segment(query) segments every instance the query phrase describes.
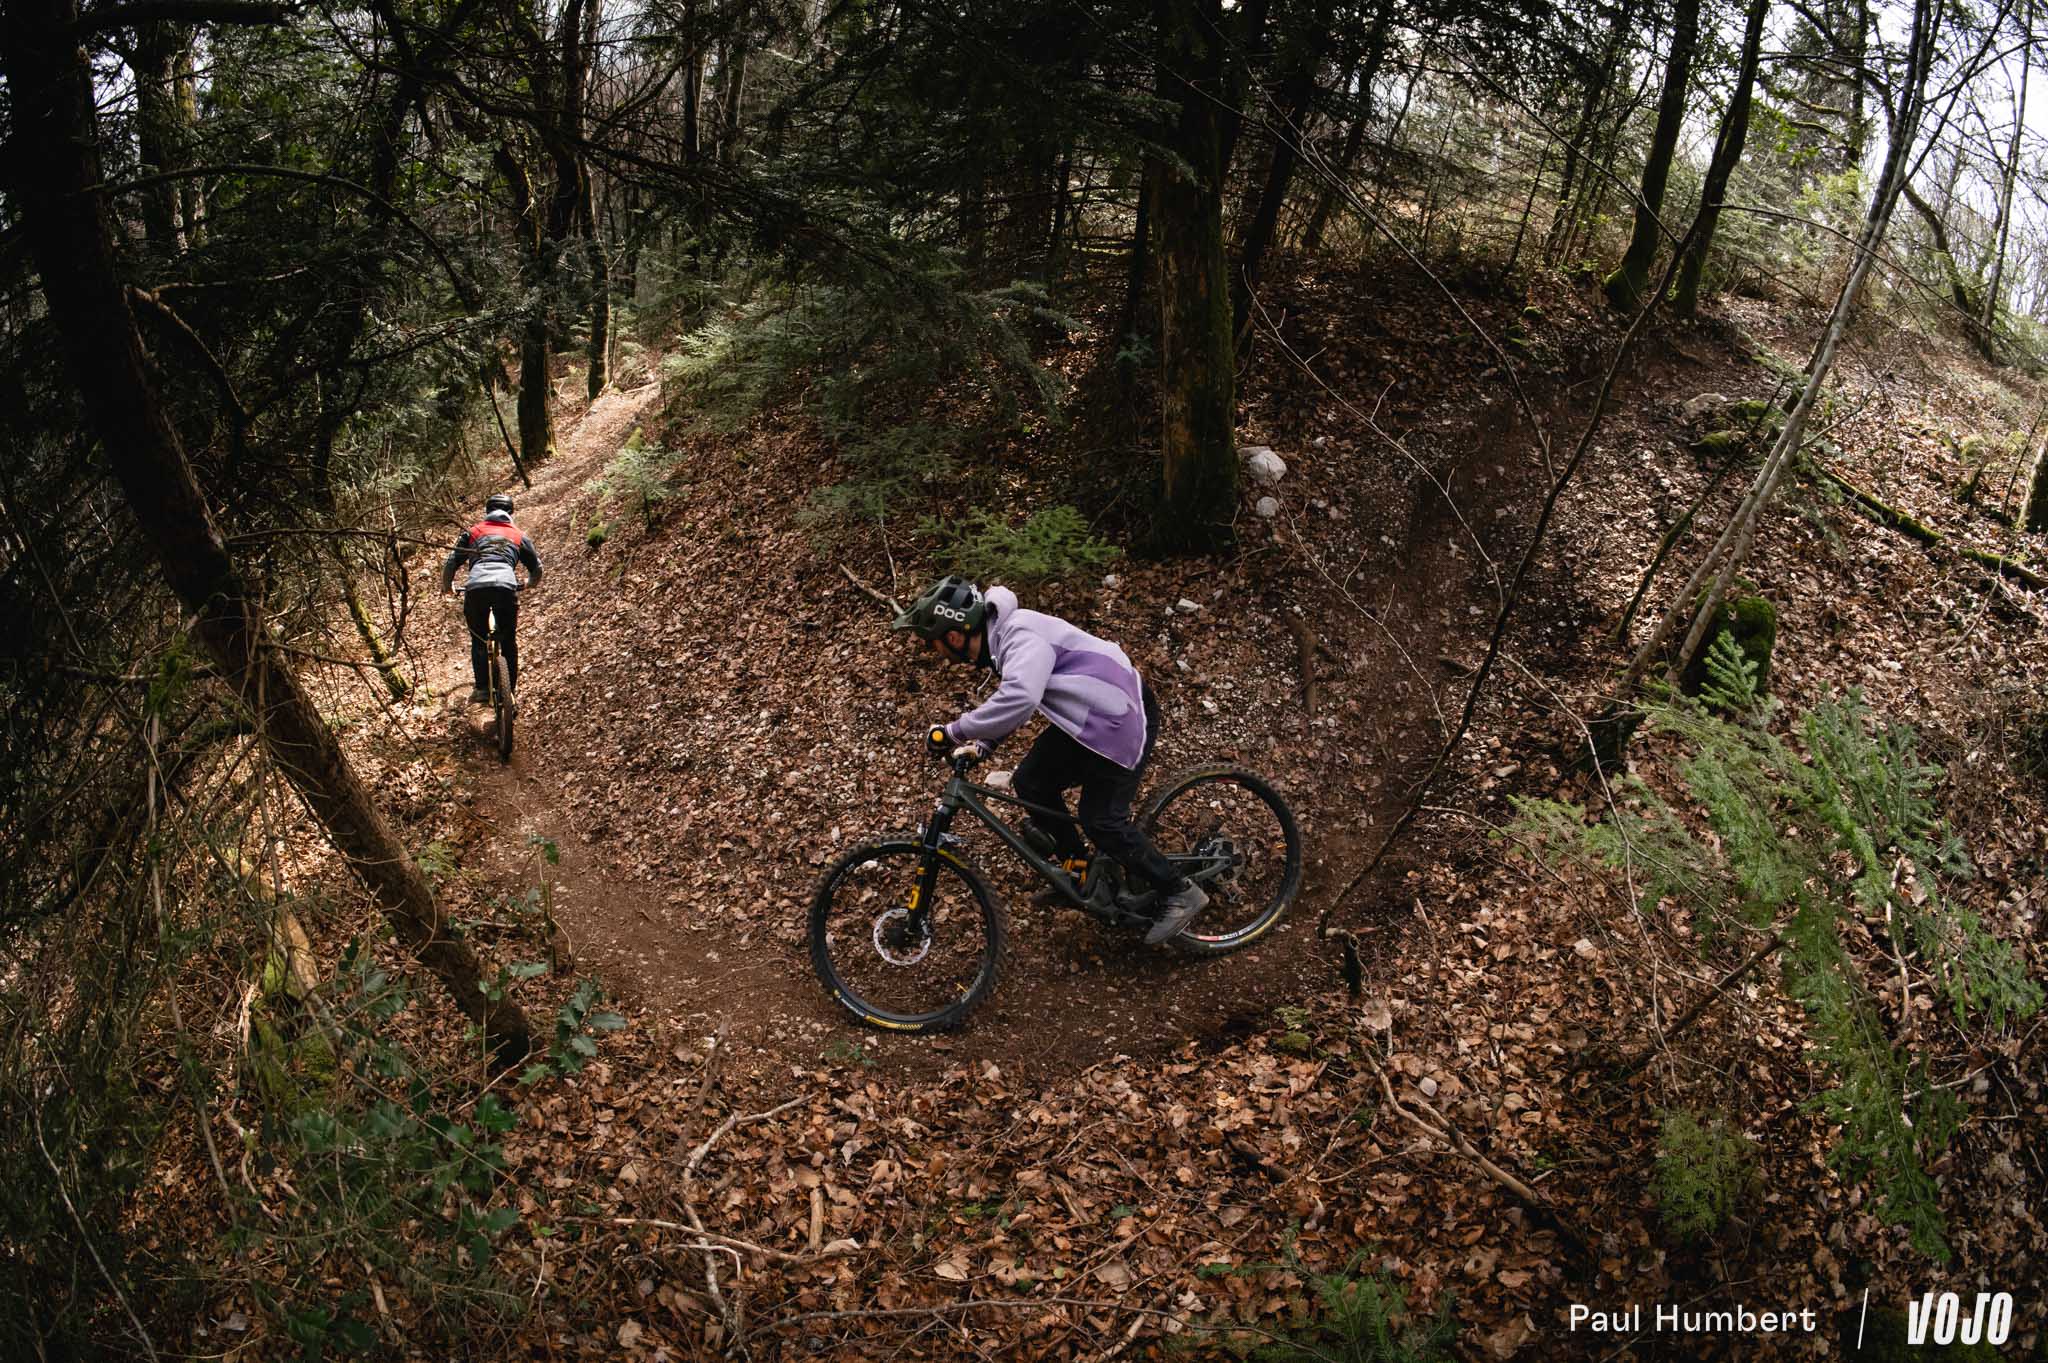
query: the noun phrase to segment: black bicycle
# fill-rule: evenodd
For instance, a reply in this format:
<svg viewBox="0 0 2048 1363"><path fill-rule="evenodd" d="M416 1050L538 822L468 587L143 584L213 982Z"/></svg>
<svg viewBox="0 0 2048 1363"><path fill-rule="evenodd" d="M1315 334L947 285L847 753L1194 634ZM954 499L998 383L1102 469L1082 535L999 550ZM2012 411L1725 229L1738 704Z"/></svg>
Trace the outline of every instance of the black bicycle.
<svg viewBox="0 0 2048 1363"><path fill-rule="evenodd" d="M502 761L509 762L513 749L516 706L510 681L509 667L500 650L497 619L494 612L490 617L491 627L485 637L487 653L487 690L494 717L497 751Z"/></svg>
<svg viewBox="0 0 2048 1363"><path fill-rule="evenodd" d="M929 821L916 831L854 847L828 866L815 893L809 920L809 944L814 968L830 994L864 1023L892 1030L918 1033L955 1029L993 990L1006 964L1007 915L949 827L963 809L987 826L1069 905L1115 928L1143 931L1153 923L1156 892L1127 890L1114 860L1097 855L1078 876L991 810L988 801L1005 803L1053 821L1072 816L966 780L975 756L950 758L951 775ZM1172 942L1179 950L1202 956L1224 955L1257 941L1278 922L1299 892L1303 863L1297 824L1285 800L1257 774L1220 764L1173 775L1145 805L1139 823L1161 854L1210 895L1209 905Z"/></svg>

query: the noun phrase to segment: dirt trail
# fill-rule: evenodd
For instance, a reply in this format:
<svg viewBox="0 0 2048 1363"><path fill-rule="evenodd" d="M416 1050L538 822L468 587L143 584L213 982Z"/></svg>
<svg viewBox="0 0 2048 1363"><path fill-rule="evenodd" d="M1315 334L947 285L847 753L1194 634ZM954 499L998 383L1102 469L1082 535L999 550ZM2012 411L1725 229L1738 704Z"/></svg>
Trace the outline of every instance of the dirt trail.
<svg viewBox="0 0 2048 1363"><path fill-rule="evenodd" d="M499 765L475 710L466 713L465 753L496 831L483 868L501 891L523 892L542 874L534 839L555 844L554 907L585 973L683 1039L727 1030L729 1054L761 1066L856 1054L882 1072L927 1074L971 1060L1023 1078L1068 1075L1116 1055L1157 1056L1194 1040L1229 1041L1329 985L1333 967L1313 937L1319 910L1405 794L1400 776L1431 743L1423 661L1457 649L1474 595L1470 562L1444 550L1447 508L1425 493L1391 529L1389 564L1355 578L1356 600L1400 600L1370 632L1327 605L1306 617L1344 674L1337 712L1309 724L1301 714L1293 638L1272 612L1316 595L1233 571L1201 587L1217 614L1169 615L1170 645L1155 611L1195 585L1185 565L1128 565L1127 602L1096 617L1142 656L1169 716L1154 777L1221 755L1270 772L1293 798L1308 845L1305 887L1292 915L1253 950L1210 962L1147 949L1072 913L1029 908L1029 889L990 837L970 830L970 850L1011 910L1011 972L962 1034L910 1039L859 1029L823 994L803 952L803 913L818 864L848 843L921 818L939 782L907 745L928 712L973 702L952 674L904 673L903 651L792 521L789 489L816 479L815 451L754 445L741 458L708 445L683 455L675 495L643 526L635 510L608 505L612 537L595 552L584 541L595 500L586 491L658 397L652 385L607 396L563 428L558 454L520 494L519 524L534 536L548 566L543 586L523 599L521 723L513 762ZM446 682L466 687L460 655L451 647ZM1331 486L1363 504L1370 489Z"/></svg>
<svg viewBox="0 0 2048 1363"><path fill-rule="evenodd" d="M510 763L501 764L489 746L488 722L481 709L466 709L455 722L482 795L477 810L497 831L482 868L494 882L524 889L547 877L555 916L576 955L575 966L627 1001L659 1006L672 997L688 998L718 1018L723 1009L782 981L757 958L737 951L730 960L699 936L672 926L660 888L578 833L552 774L558 764L559 728L549 714L559 695L558 665L572 655L591 603L610 594L602 575L608 564L589 556L575 515L586 486L604 474L606 466L660 396L658 381L627 390L610 390L558 430L557 455L532 473L532 487L515 487L518 524L533 537L546 569L541 587L522 596L520 628L522 677L517 745ZM468 690L466 658L452 651L443 685L456 705ZM541 843L553 844L559 862L543 864Z"/></svg>

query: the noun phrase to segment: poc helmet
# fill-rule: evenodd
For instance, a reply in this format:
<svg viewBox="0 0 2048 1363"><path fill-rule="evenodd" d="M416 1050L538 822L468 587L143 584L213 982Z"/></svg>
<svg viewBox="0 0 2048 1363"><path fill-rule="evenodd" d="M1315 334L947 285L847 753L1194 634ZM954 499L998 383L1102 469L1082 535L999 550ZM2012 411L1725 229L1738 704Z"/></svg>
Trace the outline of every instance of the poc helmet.
<svg viewBox="0 0 2048 1363"><path fill-rule="evenodd" d="M909 629L927 641L939 641L950 631L957 630L970 634L982 626L990 612L987 599L975 584L957 576L947 576L936 583L893 620L892 629Z"/></svg>
<svg viewBox="0 0 2048 1363"><path fill-rule="evenodd" d="M502 510L508 514L514 513L515 507L514 498L509 494L505 493L495 493L488 497L485 504L485 513Z"/></svg>

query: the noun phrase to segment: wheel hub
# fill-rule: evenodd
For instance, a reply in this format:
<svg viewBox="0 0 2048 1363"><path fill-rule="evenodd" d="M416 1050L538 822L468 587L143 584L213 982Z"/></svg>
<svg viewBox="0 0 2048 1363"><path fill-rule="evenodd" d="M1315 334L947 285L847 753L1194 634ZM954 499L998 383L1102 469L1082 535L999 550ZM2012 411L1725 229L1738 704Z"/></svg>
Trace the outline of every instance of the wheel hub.
<svg viewBox="0 0 2048 1363"><path fill-rule="evenodd" d="M1202 858L1222 863L1222 869L1206 883L1211 893L1221 893L1235 898L1239 878L1246 859L1231 839L1218 834L1213 834L1199 841L1195 850Z"/></svg>
<svg viewBox="0 0 2048 1363"><path fill-rule="evenodd" d="M923 930L912 920L908 908L897 906L879 915L875 921L873 939L877 954L892 965L911 966L921 961L929 951L932 938L927 926Z"/></svg>

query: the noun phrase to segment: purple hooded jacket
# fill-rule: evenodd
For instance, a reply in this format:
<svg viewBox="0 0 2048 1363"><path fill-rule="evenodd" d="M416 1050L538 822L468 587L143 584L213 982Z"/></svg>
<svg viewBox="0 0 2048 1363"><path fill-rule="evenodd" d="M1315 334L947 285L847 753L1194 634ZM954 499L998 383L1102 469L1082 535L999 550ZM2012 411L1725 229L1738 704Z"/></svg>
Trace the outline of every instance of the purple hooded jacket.
<svg viewBox="0 0 2048 1363"><path fill-rule="evenodd" d="M994 744L1024 725L1036 710L1086 748L1128 769L1137 769L1145 749L1146 723L1139 675L1122 649L1053 616L1020 608L1013 591L993 586L986 593L994 614L987 627L986 648L1001 679L998 689L982 704L945 727L949 737L958 742L978 740Z"/></svg>

